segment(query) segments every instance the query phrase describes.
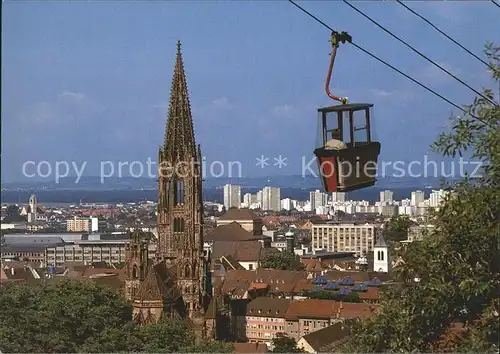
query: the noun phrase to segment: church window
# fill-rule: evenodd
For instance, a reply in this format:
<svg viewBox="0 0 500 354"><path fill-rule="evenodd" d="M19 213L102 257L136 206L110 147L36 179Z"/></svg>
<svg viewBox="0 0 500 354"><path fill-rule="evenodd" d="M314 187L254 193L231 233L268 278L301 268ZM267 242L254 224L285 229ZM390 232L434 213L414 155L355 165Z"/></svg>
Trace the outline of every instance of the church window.
<svg viewBox="0 0 500 354"><path fill-rule="evenodd" d="M384 261L384 252L382 251L378 251L377 254L377 260L380 261Z"/></svg>
<svg viewBox="0 0 500 354"><path fill-rule="evenodd" d="M132 276L133 278L137 278L138 274L137 267L138 266L134 265L132 271Z"/></svg>
<svg viewBox="0 0 500 354"><path fill-rule="evenodd" d="M184 181L180 180L179 180L175 182L176 184L175 192L174 194L175 200L174 198L175 204L183 204L184 202Z"/></svg>
<svg viewBox="0 0 500 354"><path fill-rule="evenodd" d="M189 265L186 265L185 268L185 277L188 278L190 277L190 269Z"/></svg>
<svg viewBox="0 0 500 354"><path fill-rule="evenodd" d="M176 232L184 232L185 224L185 222L183 218L174 218L174 227L173 231Z"/></svg>

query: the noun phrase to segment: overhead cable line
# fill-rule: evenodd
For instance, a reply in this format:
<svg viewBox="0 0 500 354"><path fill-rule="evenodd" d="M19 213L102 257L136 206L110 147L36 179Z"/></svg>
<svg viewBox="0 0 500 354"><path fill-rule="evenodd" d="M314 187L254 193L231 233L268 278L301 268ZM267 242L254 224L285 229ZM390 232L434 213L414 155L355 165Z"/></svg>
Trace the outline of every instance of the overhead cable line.
<svg viewBox="0 0 500 354"><path fill-rule="evenodd" d="M487 62L482 59L451 37L444 32L432 23L427 19L409 7L400 0L396 0L397 2L413 14L421 19L432 27L437 31L469 54L485 65L489 68L490 66Z"/></svg>
<svg viewBox="0 0 500 354"><path fill-rule="evenodd" d="M499 105L472 87L449 71L431 59L426 56L422 53L384 27L360 10L346 0L342 1L370 21L397 40L402 43L420 56L428 61L432 64L437 67L462 84L492 104L496 106Z"/></svg>
<svg viewBox="0 0 500 354"><path fill-rule="evenodd" d="M423 84L407 74L392 65L380 58L370 52L352 41L349 43L366 54L380 62L393 70L397 72L426 90L463 112L469 114L466 110L448 99L434 90ZM333 32L335 30L328 25L306 10L292 0L287 0L294 5L300 10L309 16L328 29Z"/></svg>
<svg viewBox="0 0 500 354"><path fill-rule="evenodd" d="M500 4L496 1L495 0L491 0L491 2L495 5L500 8Z"/></svg>

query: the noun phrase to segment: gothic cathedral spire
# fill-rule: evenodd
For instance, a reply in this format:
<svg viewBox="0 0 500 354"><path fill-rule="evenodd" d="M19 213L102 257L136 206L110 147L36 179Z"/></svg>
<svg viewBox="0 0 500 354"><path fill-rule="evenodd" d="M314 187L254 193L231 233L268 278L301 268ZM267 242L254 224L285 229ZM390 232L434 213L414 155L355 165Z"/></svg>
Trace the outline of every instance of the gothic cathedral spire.
<svg viewBox="0 0 500 354"><path fill-rule="evenodd" d="M168 118L166 127L164 147L164 152L170 159L183 159L189 156L194 158L196 154L196 149L192 116L187 86L187 82L183 64L180 41L177 42L177 51L176 60L172 82L171 92L168 111Z"/></svg>
<svg viewBox="0 0 500 354"><path fill-rule="evenodd" d="M177 54L173 77L168 116L165 141L159 152L158 203L158 228L157 261L164 262L168 266L176 269L177 286L181 293L188 316L193 320L198 319L204 311L206 299L206 276L207 266L203 251L203 212L201 158L200 148L196 146L193 125L186 80L179 41L177 45Z"/></svg>

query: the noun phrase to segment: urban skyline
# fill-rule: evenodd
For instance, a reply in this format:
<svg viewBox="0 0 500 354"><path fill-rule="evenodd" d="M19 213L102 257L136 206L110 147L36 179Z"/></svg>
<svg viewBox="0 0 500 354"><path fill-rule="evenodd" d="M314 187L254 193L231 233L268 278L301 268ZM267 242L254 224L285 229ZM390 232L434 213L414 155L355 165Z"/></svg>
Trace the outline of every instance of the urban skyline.
<svg viewBox="0 0 500 354"><path fill-rule="evenodd" d="M477 352L498 353L498 256L500 209L500 107L495 90L478 89L500 85L500 47L485 42L500 29L493 11L500 10L500 2L451 2L369 1L303 2L290 0L279 2L174 2L4 3L2 74L2 153L2 204L0 210L0 352L149 352L264 353ZM326 83L321 67L330 49ZM410 42L431 55L431 59L412 46ZM457 36L472 52L445 32ZM377 35L390 35L397 43ZM475 55L483 48L484 60Z"/></svg>

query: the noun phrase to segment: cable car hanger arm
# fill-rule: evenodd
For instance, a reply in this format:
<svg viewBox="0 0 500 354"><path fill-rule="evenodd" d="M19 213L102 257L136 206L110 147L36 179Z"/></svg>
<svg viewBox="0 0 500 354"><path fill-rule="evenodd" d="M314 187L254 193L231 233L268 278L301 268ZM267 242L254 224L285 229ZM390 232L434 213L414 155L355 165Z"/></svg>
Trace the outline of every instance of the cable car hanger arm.
<svg viewBox="0 0 500 354"><path fill-rule="evenodd" d="M332 50L328 72L325 85L325 91L328 97L335 100L339 101L343 104L348 104L348 98L346 97L342 98L331 94L330 89L330 80L331 82L333 68L338 47L340 43L345 43L347 42L351 44L352 38L347 32L343 31L339 33L333 30L331 36L331 40L333 50Z"/></svg>

